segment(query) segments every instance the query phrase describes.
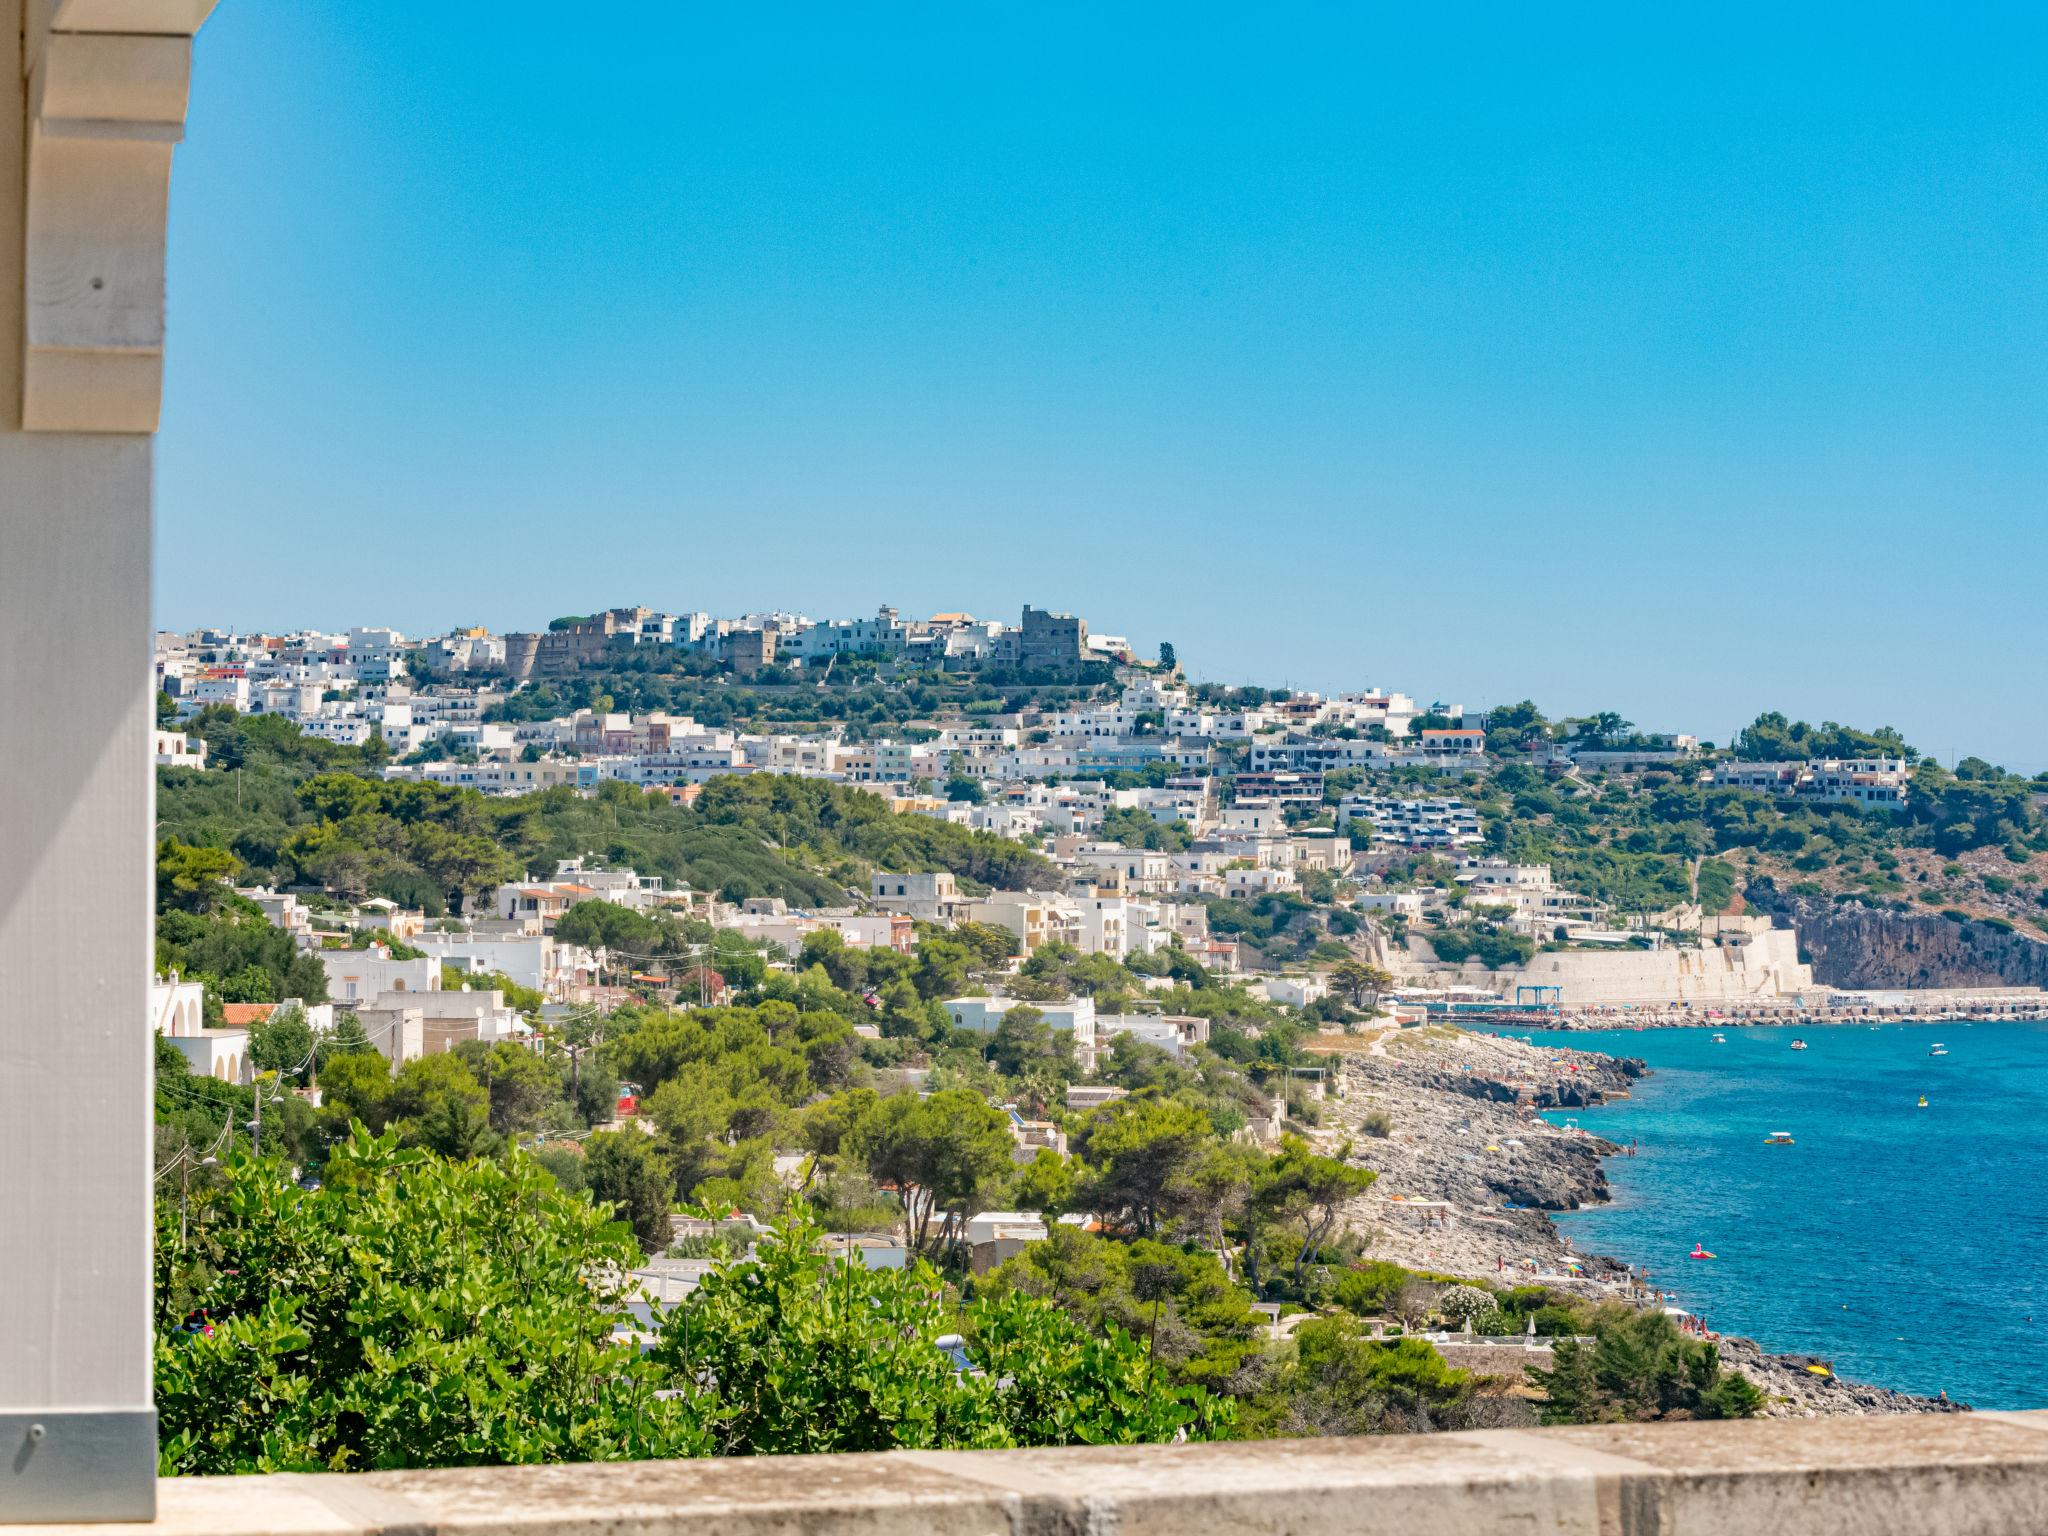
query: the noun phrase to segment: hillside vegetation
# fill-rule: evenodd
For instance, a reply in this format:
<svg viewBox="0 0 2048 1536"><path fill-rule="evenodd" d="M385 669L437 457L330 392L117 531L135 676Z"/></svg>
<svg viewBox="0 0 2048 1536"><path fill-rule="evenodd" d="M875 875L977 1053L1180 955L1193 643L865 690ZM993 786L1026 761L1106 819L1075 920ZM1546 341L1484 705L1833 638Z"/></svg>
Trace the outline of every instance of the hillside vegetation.
<svg viewBox="0 0 2048 1536"><path fill-rule="evenodd" d="M473 790L377 778L388 756L379 742L358 749L320 741L273 717L241 717L223 709L198 716L191 729L207 741L215 769L166 769L159 775L160 836L233 854L238 878L284 886L316 886L347 900L376 894L439 914L508 880L548 875L561 858L587 856L734 900L774 896L807 907L845 902L849 886L864 890L870 869L946 870L975 885L1014 888L1054 883L1053 866L1020 843L921 817L893 815L879 797L843 785L739 774L713 783L695 807L677 807L664 795L614 781L588 799L563 786L519 797L487 797Z"/></svg>

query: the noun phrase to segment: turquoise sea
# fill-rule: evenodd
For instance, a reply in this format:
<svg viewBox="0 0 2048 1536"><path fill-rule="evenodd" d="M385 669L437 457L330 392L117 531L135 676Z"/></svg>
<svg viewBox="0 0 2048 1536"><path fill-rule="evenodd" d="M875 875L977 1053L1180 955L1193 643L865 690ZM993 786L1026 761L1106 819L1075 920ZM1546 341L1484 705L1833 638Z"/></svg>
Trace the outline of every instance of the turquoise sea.
<svg viewBox="0 0 2048 1536"><path fill-rule="evenodd" d="M1992 1408L2048 1407L2048 1024L1950 1024L1725 1029L1726 1044L1713 1044L1711 1029L1498 1032L1556 1045L1643 1058L1653 1070L1630 1099L1571 1115L1585 1129L1639 1149L1607 1163L1614 1204L1557 1218L1578 1248L1650 1268L1654 1281L1716 1330L1755 1337L1770 1351L1818 1354L1846 1377ZM1794 1146L1766 1146L1765 1136L1781 1129L1797 1138ZM1718 1256L1709 1262L1687 1258L1696 1241Z"/></svg>

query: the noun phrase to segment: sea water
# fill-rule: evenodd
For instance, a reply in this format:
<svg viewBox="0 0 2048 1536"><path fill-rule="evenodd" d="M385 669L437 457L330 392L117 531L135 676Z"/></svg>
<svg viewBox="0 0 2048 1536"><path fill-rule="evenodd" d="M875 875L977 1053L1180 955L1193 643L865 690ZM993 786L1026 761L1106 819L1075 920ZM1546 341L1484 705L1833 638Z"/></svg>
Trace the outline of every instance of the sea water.
<svg viewBox="0 0 2048 1536"><path fill-rule="evenodd" d="M1654 1283L1716 1331L1754 1337L1769 1351L1820 1355L1845 1377L1994 1408L2048 1407L2048 1023L1723 1027L1724 1044L1708 1028L1591 1031L1493 1030L1544 1044L1643 1058L1652 1070L1627 1100L1547 1117L1638 1148L1607 1163L1614 1203L1556 1217L1577 1248L1649 1268ZM1788 1131L1795 1145L1766 1145L1766 1135ZM1696 1242L1716 1257L1690 1260Z"/></svg>

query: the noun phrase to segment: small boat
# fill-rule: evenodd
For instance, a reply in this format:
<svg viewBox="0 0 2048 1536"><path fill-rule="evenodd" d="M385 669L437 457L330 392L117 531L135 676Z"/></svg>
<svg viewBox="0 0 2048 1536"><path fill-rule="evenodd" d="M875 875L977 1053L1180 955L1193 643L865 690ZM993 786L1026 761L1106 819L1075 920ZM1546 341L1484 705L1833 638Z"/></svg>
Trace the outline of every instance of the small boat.
<svg viewBox="0 0 2048 1536"><path fill-rule="evenodd" d="M1924 1108L1928 1107L1928 1100L1924 1094L1918 1097L1916 1108Z"/></svg>
<svg viewBox="0 0 2048 1536"><path fill-rule="evenodd" d="M1723 1044L1727 1043L1725 1034L1717 1031L1712 1035L1711 1039L1712 1043L1719 1044Z"/></svg>
<svg viewBox="0 0 2048 1536"><path fill-rule="evenodd" d="M1696 1241L1694 1248L1688 1257L1694 1260L1714 1260L1718 1255L1704 1249L1702 1245Z"/></svg>
<svg viewBox="0 0 2048 1536"><path fill-rule="evenodd" d="M1789 1132L1781 1131L1773 1131L1764 1138L1766 1145L1781 1145L1788 1146L1796 1144L1794 1138Z"/></svg>
<svg viewBox="0 0 2048 1536"><path fill-rule="evenodd" d="M1935 1042L1931 1047L1929 1052L1930 1056L1945 1056L1949 1053L1946 1046L1939 1042Z"/></svg>
<svg viewBox="0 0 2048 1536"><path fill-rule="evenodd" d="M1803 1039L1796 1038L1791 1042L1790 1049L1796 1051L1803 1051L1808 1048Z"/></svg>

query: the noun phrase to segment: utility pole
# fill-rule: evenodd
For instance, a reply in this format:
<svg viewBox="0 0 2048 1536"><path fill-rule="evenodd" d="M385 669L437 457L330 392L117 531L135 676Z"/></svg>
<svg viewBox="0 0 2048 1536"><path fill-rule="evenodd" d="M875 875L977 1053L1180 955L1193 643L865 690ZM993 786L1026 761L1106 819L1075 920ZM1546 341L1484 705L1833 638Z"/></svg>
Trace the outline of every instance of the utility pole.
<svg viewBox="0 0 2048 1536"><path fill-rule="evenodd" d="M252 1147L253 1155L260 1157L261 1149L261 1112L263 1096L260 1075L254 1078L254 1116L252 1122Z"/></svg>

